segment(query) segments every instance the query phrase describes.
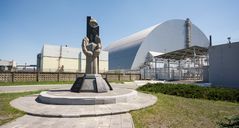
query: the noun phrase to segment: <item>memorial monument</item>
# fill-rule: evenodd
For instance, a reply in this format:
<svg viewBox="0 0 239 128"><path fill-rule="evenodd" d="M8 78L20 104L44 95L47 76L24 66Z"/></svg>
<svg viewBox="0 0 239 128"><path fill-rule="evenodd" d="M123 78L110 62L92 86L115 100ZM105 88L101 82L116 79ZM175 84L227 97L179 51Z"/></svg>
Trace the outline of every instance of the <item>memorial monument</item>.
<svg viewBox="0 0 239 128"><path fill-rule="evenodd" d="M103 79L99 72L99 55L102 47L101 42L99 36L99 27L95 19L91 17L87 17L87 37L84 38L82 42L82 50L86 56L86 72L83 77L78 77L75 82L71 89L59 88L61 89L54 89L46 91L43 91L38 95L23 97L17 99L11 102L11 105L20 110L24 111L30 115L39 116L49 117L72 118L90 117L112 115L130 112L130 111L140 109L152 105L158 101L156 97L151 95L142 93L135 90L129 89L125 86L112 88L109 84L106 79Z"/></svg>
<svg viewBox="0 0 239 128"><path fill-rule="evenodd" d="M99 32L99 26L96 20L89 16L87 18L87 35L82 41L82 50L86 57L86 68L85 73L83 77L78 77L73 85L71 89L72 92L96 92L100 93L110 91L108 90L113 90L108 81L106 80L108 79L103 79L101 75L97 73L99 73L99 55L102 48L101 39L100 41Z"/></svg>

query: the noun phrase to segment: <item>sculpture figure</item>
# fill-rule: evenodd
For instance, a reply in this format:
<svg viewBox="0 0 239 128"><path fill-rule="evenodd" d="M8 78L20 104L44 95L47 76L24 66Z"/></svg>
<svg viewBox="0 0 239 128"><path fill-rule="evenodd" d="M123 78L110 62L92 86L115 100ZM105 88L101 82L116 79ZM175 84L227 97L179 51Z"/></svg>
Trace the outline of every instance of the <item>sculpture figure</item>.
<svg viewBox="0 0 239 128"><path fill-rule="evenodd" d="M86 68L84 77L78 77L71 89L72 92L106 92L109 90L113 90L112 88L106 79L103 79L101 75L97 73L99 73L99 55L102 48L101 41L99 37L99 28L98 24L95 19L94 19L91 17L87 17L87 37L85 37L82 41L82 50L86 57Z"/></svg>
<svg viewBox="0 0 239 128"><path fill-rule="evenodd" d="M94 19L90 19L89 24L91 28L91 35L90 33L89 38L87 37L84 38L82 42L82 50L86 57L86 73L89 74L98 74L99 72L99 55L102 47L100 38L97 31L100 29L98 29L98 25L97 23Z"/></svg>

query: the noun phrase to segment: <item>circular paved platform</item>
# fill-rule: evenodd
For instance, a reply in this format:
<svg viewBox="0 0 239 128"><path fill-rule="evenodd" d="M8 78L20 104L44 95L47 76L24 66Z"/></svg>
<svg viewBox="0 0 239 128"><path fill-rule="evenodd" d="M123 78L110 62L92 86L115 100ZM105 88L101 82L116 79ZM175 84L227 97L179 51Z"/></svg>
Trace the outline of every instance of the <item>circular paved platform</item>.
<svg viewBox="0 0 239 128"><path fill-rule="evenodd" d="M139 109L153 105L157 100L157 98L156 97L149 94L146 94L138 92L137 96L133 98L128 99L127 103L122 103L109 104L89 105L61 105L45 104L37 102L36 101L38 95L34 95L23 97L21 97L10 102L11 105L16 108L26 112L27 113L31 115L41 116L50 117L82 117L93 116L110 115L114 114L125 113L130 111Z"/></svg>
<svg viewBox="0 0 239 128"><path fill-rule="evenodd" d="M99 93L89 92L85 93L85 92L78 93L72 92L69 90L53 90L41 92L39 96L37 101L41 102L42 103L50 104L67 105L86 105L105 104L125 103L129 101L131 100L129 99L135 99L133 98L137 97L137 91L129 89L114 89L114 90L106 92L107 93Z"/></svg>

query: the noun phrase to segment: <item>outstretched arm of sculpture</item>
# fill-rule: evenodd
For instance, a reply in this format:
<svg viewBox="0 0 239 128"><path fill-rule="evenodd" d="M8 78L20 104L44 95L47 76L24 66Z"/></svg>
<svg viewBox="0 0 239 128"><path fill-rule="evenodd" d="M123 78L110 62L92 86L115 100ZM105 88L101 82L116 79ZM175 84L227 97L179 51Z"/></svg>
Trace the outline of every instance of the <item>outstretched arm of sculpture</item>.
<svg viewBox="0 0 239 128"><path fill-rule="evenodd" d="M93 55L92 51L87 50L86 46L89 44L89 40L86 36L82 41L82 47L83 53L87 56L92 56Z"/></svg>
<svg viewBox="0 0 239 128"><path fill-rule="evenodd" d="M95 40L95 42L97 45L94 51L94 55L95 57L99 56L101 49L102 48L101 41L98 35L96 35Z"/></svg>

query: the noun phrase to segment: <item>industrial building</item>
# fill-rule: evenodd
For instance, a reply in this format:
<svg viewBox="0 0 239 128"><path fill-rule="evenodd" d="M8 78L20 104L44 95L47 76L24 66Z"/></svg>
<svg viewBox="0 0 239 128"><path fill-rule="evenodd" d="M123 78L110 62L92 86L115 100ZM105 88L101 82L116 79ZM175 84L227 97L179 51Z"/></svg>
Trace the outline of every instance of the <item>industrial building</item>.
<svg viewBox="0 0 239 128"><path fill-rule="evenodd" d="M239 88L239 74L238 76L239 70L239 56L238 58L239 52L239 42L233 42L235 43L230 43L226 44L216 45L209 48L209 65L210 63L209 70L209 81L212 85L219 86L237 88Z"/></svg>
<svg viewBox="0 0 239 128"><path fill-rule="evenodd" d="M51 45L45 44L42 49L40 54L37 55L37 66L39 71L44 72L80 72L84 73L85 72L86 60L85 56L81 49L82 48L72 48L67 46ZM104 72L108 71L108 52L106 51L101 51L100 55L99 56L99 68L100 66L99 72Z"/></svg>
<svg viewBox="0 0 239 128"><path fill-rule="evenodd" d="M0 72L5 71L15 71L16 69L16 62L14 60L10 61L6 60L0 60Z"/></svg>
<svg viewBox="0 0 239 128"><path fill-rule="evenodd" d="M209 44L209 41L203 32L195 25L188 19L185 20L175 19L173 20L169 20L161 24L158 24L124 38L117 41L111 43L105 50L109 51L109 69L112 70L118 69L137 70L141 69L141 67L145 67L145 63L147 62L147 56L154 56L155 53L160 54L166 53L185 48L188 48L192 46L197 46L201 47L208 48Z"/></svg>

